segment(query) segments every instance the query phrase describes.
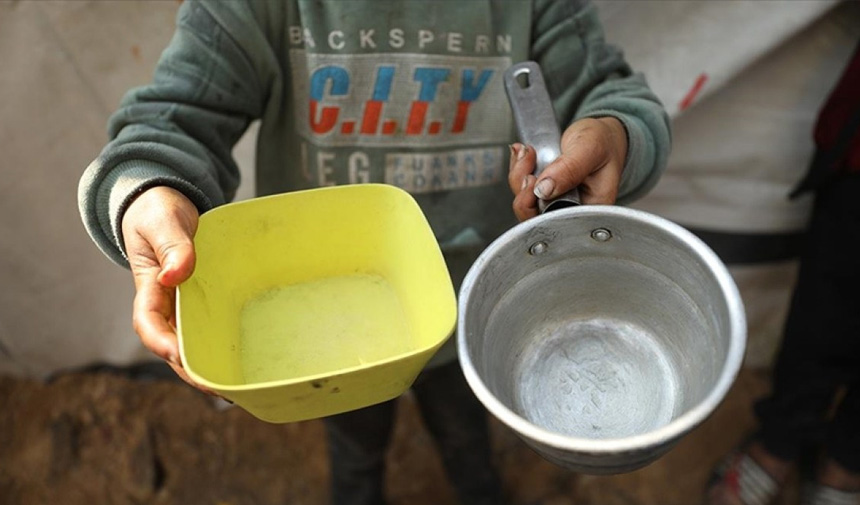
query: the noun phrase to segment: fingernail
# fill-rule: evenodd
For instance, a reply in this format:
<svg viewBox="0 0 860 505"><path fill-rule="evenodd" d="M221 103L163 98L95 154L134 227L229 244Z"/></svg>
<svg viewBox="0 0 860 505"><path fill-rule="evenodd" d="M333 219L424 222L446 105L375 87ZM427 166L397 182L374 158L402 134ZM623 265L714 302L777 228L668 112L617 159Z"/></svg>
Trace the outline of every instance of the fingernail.
<svg viewBox="0 0 860 505"><path fill-rule="evenodd" d="M160 278L167 274L175 269L175 264L169 261L168 261L163 264L159 273Z"/></svg>
<svg viewBox="0 0 860 505"><path fill-rule="evenodd" d="M517 154L517 151L513 144L511 144L507 147L509 147L511 159L512 159L516 158Z"/></svg>
<svg viewBox="0 0 860 505"><path fill-rule="evenodd" d="M521 191L526 189L528 185L528 178L527 176L522 178Z"/></svg>
<svg viewBox="0 0 860 505"><path fill-rule="evenodd" d="M178 366L180 364L178 359L176 355L175 354L171 354L168 356L168 360L173 364Z"/></svg>
<svg viewBox="0 0 860 505"><path fill-rule="evenodd" d="M551 198L554 190L555 186L554 180L550 178L546 178L537 183L534 192L537 197L545 200Z"/></svg>
<svg viewBox="0 0 860 505"><path fill-rule="evenodd" d="M521 149L517 152L517 160L522 160L526 155L529 149L527 145L523 145Z"/></svg>

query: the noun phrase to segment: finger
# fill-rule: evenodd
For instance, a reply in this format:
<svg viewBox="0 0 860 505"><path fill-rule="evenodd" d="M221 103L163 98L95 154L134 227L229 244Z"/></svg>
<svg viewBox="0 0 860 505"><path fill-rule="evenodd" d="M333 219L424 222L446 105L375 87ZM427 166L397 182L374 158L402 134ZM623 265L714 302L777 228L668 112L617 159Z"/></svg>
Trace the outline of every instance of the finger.
<svg viewBox="0 0 860 505"><path fill-rule="evenodd" d="M592 174L578 187L582 204L603 204L610 205L616 202L623 167L617 166L617 163L609 163Z"/></svg>
<svg viewBox="0 0 860 505"><path fill-rule="evenodd" d="M536 165L536 153L534 149L521 143L516 143L511 146L511 158L508 177L509 185L512 193L516 195L520 193L524 178L528 175L534 172Z"/></svg>
<svg viewBox="0 0 860 505"><path fill-rule="evenodd" d="M551 200L580 185L589 175L602 167L609 161L610 153L599 137L599 132L593 127L586 121L584 125L576 123L565 132L562 143L562 155L547 166L541 174L535 187L535 192L538 197L545 200Z"/></svg>
<svg viewBox="0 0 860 505"><path fill-rule="evenodd" d="M133 318L135 329L144 345L157 356L165 360L170 367L187 383L209 395L218 396L215 392L195 382L187 373L183 367L179 358L179 349L174 327L171 323L174 313L173 308L175 300L175 289L162 286L151 280L139 287L134 304L134 313Z"/></svg>
<svg viewBox="0 0 860 505"><path fill-rule="evenodd" d="M208 388L197 383L191 378L183 367L179 364L175 364L168 362L168 364L179 377L188 384L206 394L217 397L220 397L220 395Z"/></svg>
<svg viewBox="0 0 860 505"><path fill-rule="evenodd" d="M517 194L513 202L513 210L517 218L521 222L538 215L538 200L534 193L534 185L537 179L532 175L526 175L521 184L521 190Z"/></svg>
<svg viewBox="0 0 860 505"><path fill-rule="evenodd" d="M193 233L185 223L180 226L169 227L149 234L150 242L156 255L157 260L161 267L157 280L162 285L166 287L176 287L190 277L194 270L196 259L193 243Z"/></svg>
<svg viewBox="0 0 860 505"><path fill-rule="evenodd" d="M148 279L136 276L137 291L133 304L133 327L144 345L157 356L173 364L179 364L178 353L178 348L175 331L169 322L173 314L173 296L174 288L168 288L158 284L151 275Z"/></svg>

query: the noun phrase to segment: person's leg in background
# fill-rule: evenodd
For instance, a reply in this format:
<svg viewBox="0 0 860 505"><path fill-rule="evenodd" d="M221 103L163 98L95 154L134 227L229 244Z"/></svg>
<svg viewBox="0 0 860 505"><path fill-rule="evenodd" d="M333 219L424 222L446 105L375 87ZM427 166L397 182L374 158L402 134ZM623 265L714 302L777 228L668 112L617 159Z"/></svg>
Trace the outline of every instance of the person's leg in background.
<svg viewBox="0 0 860 505"><path fill-rule="evenodd" d="M859 337L856 320L860 315L860 293L857 289L860 252L860 205L860 176L846 178L819 191L801 259L799 274L786 323L783 341L775 365L771 395L755 405L760 428L752 443L741 453L726 462L709 489L708 503L715 505L739 505L749 503L768 503L782 486L801 452L824 443L828 430L828 418L840 389L844 387L851 373L860 367L856 347Z"/></svg>
<svg viewBox="0 0 860 505"><path fill-rule="evenodd" d="M839 178L832 186L828 186L824 195L829 201L827 215L831 233L839 237L839 243L831 245L838 250L832 251L832 282L837 299L831 301L837 306L838 314L833 314L834 321L825 325L843 336L828 356L826 366L838 375L838 379L843 395L827 425L823 452L824 460L818 469L814 484L809 487L804 504L860 505L860 288L860 199L860 173ZM831 314L821 314L825 318Z"/></svg>
<svg viewBox="0 0 860 505"><path fill-rule="evenodd" d="M837 505L843 503L853 505L860 505L860 376L849 385L829 427L824 454L825 459L819 470L816 481L817 485L807 490L813 496L807 496L804 503L817 504L815 494L831 497L828 501L821 499L820 503ZM860 364L858 364L856 375L860 375ZM857 341L860 342L860 333L856 333Z"/></svg>
<svg viewBox="0 0 860 505"><path fill-rule="evenodd" d="M395 399L387 402L329 417L324 419L328 437L329 456L331 467L331 504L336 505L384 505L384 465L386 453L391 438L395 414Z"/></svg>
<svg viewBox="0 0 860 505"><path fill-rule="evenodd" d="M761 427L758 439L769 453L784 461L795 460L801 451L811 445L817 446L824 442L827 428L826 419L833 405L837 392L849 381L860 361L854 357L858 340L858 313L860 293L857 289L860 248L860 208L855 202L860 200L860 177L848 177L819 190L801 263L798 281L786 325L784 341L775 367L773 391L770 397L755 406Z"/></svg>
<svg viewBox="0 0 860 505"><path fill-rule="evenodd" d="M462 505L502 505L503 501L502 485L492 461L487 412L468 387L458 363L455 361L425 370L412 387L425 424L436 442L448 476Z"/></svg>

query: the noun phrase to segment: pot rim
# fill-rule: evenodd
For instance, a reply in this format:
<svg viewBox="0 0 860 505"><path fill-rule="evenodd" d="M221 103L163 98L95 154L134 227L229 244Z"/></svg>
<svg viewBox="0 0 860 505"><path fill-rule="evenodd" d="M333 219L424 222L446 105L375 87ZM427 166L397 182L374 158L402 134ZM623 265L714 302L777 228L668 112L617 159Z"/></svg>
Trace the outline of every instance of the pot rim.
<svg viewBox="0 0 860 505"><path fill-rule="evenodd" d="M519 224L506 232L486 248L474 263L463 281L459 299L457 349L461 367L468 383L477 397L494 416L522 436L544 445L563 451L596 455L639 451L671 443L703 422L723 400L734 382L742 364L746 343L746 318L743 304L737 287L726 266L703 241L679 225L667 219L639 210L611 205L586 205L555 210ZM558 434L543 428L525 419L503 404L491 393L477 373L468 351L464 334L466 307L476 279L492 265L491 259L503 246L546 222L566 217L569 213L584 216L615 216L660 228L682 240L704 263L713 274L726 301L729 315L729 343L724 364L715 385L705 398L671 422L649 432L621 438L593 439Z"/></svg>

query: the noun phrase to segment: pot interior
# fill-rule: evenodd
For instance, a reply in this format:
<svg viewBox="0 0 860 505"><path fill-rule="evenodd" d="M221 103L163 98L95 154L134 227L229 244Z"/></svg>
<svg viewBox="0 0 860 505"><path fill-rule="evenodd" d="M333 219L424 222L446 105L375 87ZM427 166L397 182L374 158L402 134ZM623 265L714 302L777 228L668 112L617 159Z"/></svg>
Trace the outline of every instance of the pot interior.
<svg viewBox="0 0 860 505"><path fill-rule="evenodd" d="M727 301L708 265L684 239L650 223L631 221L615 215L574 217L544 220L542 225L505 238L476 266L477 272L467 287L460 328L472 366L491 394L515 414L548 431L567 436L591 439L616 439L647 433L666 425L703 401L716 386L727 360L731 326ZM608 235L593 233L604 229Z"/></svg>

